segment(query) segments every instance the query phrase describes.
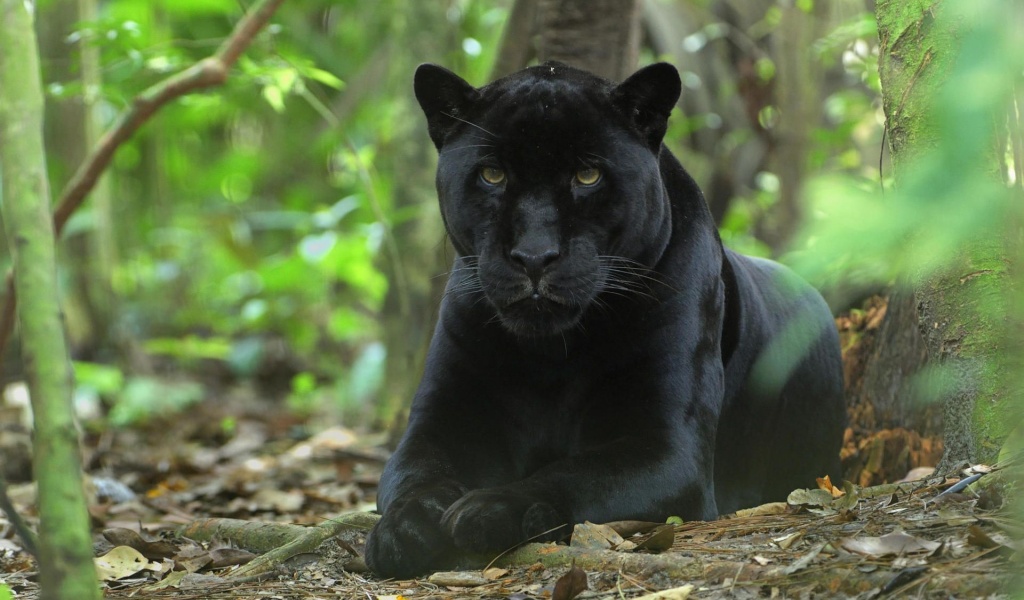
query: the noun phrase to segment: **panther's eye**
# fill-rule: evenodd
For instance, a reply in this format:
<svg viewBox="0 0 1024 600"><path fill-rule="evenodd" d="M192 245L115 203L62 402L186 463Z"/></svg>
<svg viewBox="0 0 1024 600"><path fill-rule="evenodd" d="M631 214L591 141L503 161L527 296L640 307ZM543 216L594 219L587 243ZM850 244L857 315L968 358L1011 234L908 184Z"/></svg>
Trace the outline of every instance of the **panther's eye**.
<svg viewBox="0 0 1024 600"><path fill-rule="evenodd" d="M491 167L484 167L480 169L480 178L486 183L490 185L499 185L505 182L506 177L504 171L500 169Z"/></svg>
<svg viewBox="0 0 1024 600"><path fill-rule="evenodd" d="M586 168L576 171L575 178L576 183L586 186L592 186L599 182L601 178L601 172L595 168Z"/></svg>

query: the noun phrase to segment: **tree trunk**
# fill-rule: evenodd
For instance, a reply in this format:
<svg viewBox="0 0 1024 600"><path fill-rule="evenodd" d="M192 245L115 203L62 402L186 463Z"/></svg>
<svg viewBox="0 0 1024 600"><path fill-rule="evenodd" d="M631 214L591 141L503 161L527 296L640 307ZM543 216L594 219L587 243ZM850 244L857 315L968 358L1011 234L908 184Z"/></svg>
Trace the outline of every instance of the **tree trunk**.
<svg viewBox="0 0 1024 600"><path fill-rule="evenodd" d="M781 22L772 40L777 46L775 53L776 75L773 87L779 123L770 125L774 139L773 170L779 178L779 193L777 202L758 225L758 237L776 252L785 247L803 220L800 196L808 163L808 156L812 147L811 132L821 124L824 66L811 52L812 44L824 36L830 26L829 16L830 2L814 2L811 8L806 10L797 3L781 7Z"/></svg>
<svg viewBox="0 0 1024 600"><path fill-rule="evenodd" d="M561 61L614 81L620 81L636 70L639 52L641 4L639 0L538 0L538 20L540 28L538 58L542 61L554 60Z"/></svg>
<svg viewBox="0 0 1024 600"><path fill-rule="evenodd" d="M496 62L492 70L492 78L496 79L512 73L525 67L535 55L537 27L538 0L516 0L511 10L502 35L502 39Z"/></svg>
<svg viewBox="0 0 1024 600"><path fill-rule="evenodd" d="M862 375L854 382L850 382L848 404L852 413L852 425L868 431L901 427L913 430L924 436L941 435L942 428L941 407L925 401L916 380L928 357L924 340L918 328L917 300L912 290L899 287L890 291L887 299L885 316L868 344L867 355L863 360Z"/></svg>
<svg viewBox="0 0 1024 600"><path fill-rule="evenodd" d="M38 35L42 62L47 65L47 79L61 82L79 79L83 92L65 97L47 97L45 138L52 184L59 189L63 187L100 138L97 107L101 94L99 47L87 40L80 40L73 47L67 40L77 23L96 21L95 0L60 0L40 9ZM115 235L112 224L108 176L103 175L89 199L90 227L68 236L58 250L61 264L70 265L67 271L71 285L65 286L62 299L67 339L74 355L86 359L94 358L98 352L109 350L109 338L118 303L111 287L112 272L116 259L113 250Z"/></svg>
<svg viewBox="0 0 1024 600"><path fill-rule="evenodd" d="M1012 285L1010 265L1018 257L1009 247L1010 240L999 231L979 231L955 251L955 258L937 272L924 275L916 289L918 323L932 364L941 365L953 381L944 398L944 456L939 468L947 468L961 461L992 462L1013 423L1008 345L1011 326L1008 301ZM947 143L953 124L936 117L945 84L957 66L963 42L973 23L941 0L880 0L876 5L880 45L880 70L886 126L898 187L904 182L916 159ZM977 148L961 147L962 163L956 167L964 177L998 173L1002 155L993 145L982 141ZM981 118L966 125L981 130L994 123ZM979 204L978 210L992 210Z"/></svg>
<svg viewBox="0 0 1024 600"><path fill-rule="evenodd" d="M641 0L516 0L508 19L498 57L493 72L494 79L524 68L533 57L542 62L551 60L564 62L614 81L620 81L636 70L640 48Z"/></svg>
<svg viewBox="0 0 1024 600"><path fill-rule="evenodd" d="M42 137L43 103L37 46L33 26L32 5L19 0L1 0L0 7L0 164L2 168L3 219L13 259L24 358L35 419L34 452L34 473L39 486L40 544L38 558L43 599L100 598L92 558L88 513L83 489L71 398L71 373L58 302L53 227Z"/></svg>

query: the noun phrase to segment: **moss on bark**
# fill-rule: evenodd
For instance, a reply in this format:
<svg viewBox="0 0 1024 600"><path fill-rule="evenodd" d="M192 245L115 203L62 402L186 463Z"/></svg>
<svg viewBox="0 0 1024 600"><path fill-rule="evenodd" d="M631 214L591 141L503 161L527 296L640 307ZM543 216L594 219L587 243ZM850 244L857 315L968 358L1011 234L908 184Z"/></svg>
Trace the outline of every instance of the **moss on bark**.
<svg viewBox="0 0 1024 600"><path fill-rule="evenodd" d="M1013 422L1005 351L1010 324L1008 307L1013 281L1010 271L1011 238L998 231L974 231L942 269L922 275L916 287L920 329L926 341L930 361L943 366L952 380L944 398L944 466L961 461L982 462L993 461ZM952 143L951 130L963 125L949 123L950 115L940 104L960 59L963 40L972 25L963 12L939 0L879 0L876 10L881 47L879 64L890 147L892 151L897 187L903 184L919 159ZM963 147L958 176L981 179L999 169L994 143L985 148ZM974 198L962 198L962 202L979 202L978 210L991 209ZM973 123L979 129L991 127L991 123ZM941 229L932 235L945 235Z"/></svg>

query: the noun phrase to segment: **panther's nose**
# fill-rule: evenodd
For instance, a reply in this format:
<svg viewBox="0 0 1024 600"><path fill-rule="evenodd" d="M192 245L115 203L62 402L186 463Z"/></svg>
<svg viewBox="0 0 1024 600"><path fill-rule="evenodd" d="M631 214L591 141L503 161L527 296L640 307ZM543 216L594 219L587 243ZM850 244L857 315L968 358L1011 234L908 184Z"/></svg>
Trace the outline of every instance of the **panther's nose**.
<svg viewBox="0 0 1024 600"><path fill-rule="evenodd" d="M522 267L526 273L535 284L538 282L546 267L558 259L560 255L558 248L548 248L536 250L529 249L515 248L511 250L510 255L512 261Z"/></svg>

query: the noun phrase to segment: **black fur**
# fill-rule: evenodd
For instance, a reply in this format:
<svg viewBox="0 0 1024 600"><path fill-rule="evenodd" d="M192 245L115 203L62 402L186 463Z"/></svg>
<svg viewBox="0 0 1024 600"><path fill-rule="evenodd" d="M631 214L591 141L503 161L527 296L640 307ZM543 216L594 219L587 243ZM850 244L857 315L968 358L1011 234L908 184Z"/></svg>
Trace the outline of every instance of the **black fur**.
<svg viewBox="0 0 1024 600"><path fill-rule="evenodd" d="M580 521L701 519L777 499L825 474L836 476L844 415L839 344L830 313L819 295L783 266L724 250L699 188L662 142L669 114L680 93L679 74L668 64L651 65L618 85L565 65L553 63L524 70L477 90L440 66L422 65L415 75L415 91L440 154L436 183L443 217L457 255L407 431L381 479L377 503L384 516L367 539L366 562L379 575L405 577L450 565L460 552L499 552L532 537L559 538ZM582 185L575 175L593 168L602 175L595 185Z"/></svg>

